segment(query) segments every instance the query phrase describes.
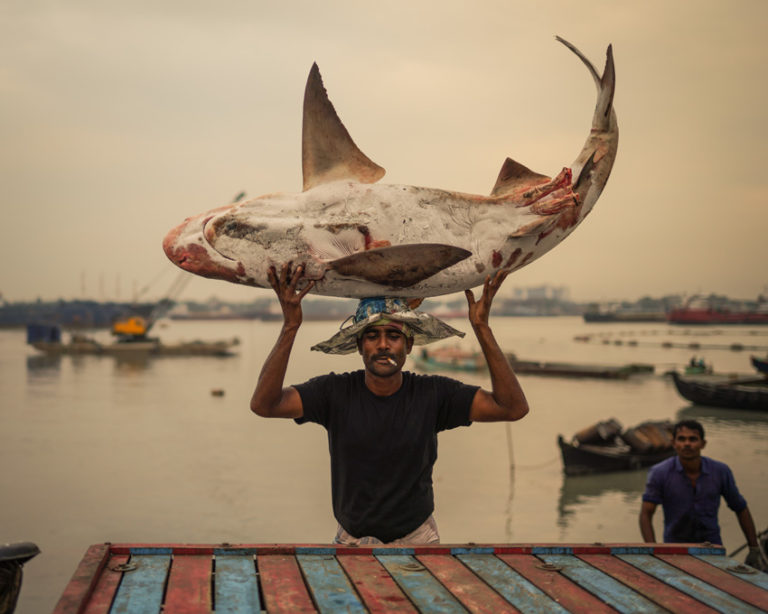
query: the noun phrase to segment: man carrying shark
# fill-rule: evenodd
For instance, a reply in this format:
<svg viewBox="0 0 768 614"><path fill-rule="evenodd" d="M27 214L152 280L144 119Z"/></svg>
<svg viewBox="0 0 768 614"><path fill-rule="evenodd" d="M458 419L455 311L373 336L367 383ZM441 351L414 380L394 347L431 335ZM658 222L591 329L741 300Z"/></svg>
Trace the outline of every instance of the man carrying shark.
<svg viewBox="0 0 768 614"><path fill-rule="evenodd" d="M501 270L486 278L479 301L470 290L466 290L469 320L488 365L492 387L491 392L446 377L414 374L401 370L412 347L462 333L400 299L381 297L361 300L352 324L311 349L338 354L358 352L362 357L364 369L351 373L322 375L301 384L284 387L284 380L294 340L302 321L301 301L315 282L304 280L304 267L285 264L278 273L272 266L268 280L278 296L284 320L278 339L263 366L249 407L261 417L292 418L299 424L312 421L327 428L331 461L333 511L338 524L335 542L346 544L398 543L439 543L439 536L433 514L432 470L437 457L437 432L475 422L514 421L523 418L529 410L525 396L489 325L490 304L509 271Z"/></svg>

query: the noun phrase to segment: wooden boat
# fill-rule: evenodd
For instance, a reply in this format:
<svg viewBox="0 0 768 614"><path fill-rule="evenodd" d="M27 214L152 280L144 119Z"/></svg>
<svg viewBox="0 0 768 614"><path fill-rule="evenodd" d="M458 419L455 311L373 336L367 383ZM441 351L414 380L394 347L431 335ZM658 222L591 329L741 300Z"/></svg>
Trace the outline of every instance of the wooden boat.
<svg viewBox="0 0 768 614"><path fill-rule="evenodd" d="M516 374L528 374L573 377L584 377L606 379L626 379L634 374L654 372L654 366L645 364L631 364L615 366L607 365L593 365L557 362L518 360L515 354L507 353L506 357ZM455 347L447 347L431 350L423 349L421 353L412 357L416 368L423 371L452 371L481 372L487 370L487 365L481 351L468 351Z"/></svg>
<svg viewBox="0 0 768 614"><path fill-rule="evenodd" d="M481 372L487 370L487 364L481 352L473 351L467 351L457 347L443 347L432 350L422 349L420 353L412 357L416 368L422 371L450 371Z"/></svg>
<svg viewBox="0 0 768 614"><path fill-rule="evenodd" d="M751 362L755 369L764 374L768 375L768 358L764 359L759 358L755 356L751 356Z"/></svg>
<svg viewBox="0 0 768 614"><path fill-rule="evenodd" d="M676 372L672 372L672 377L678 392L681 396L695 404L710 406L760 411L768 411L768 378L743 377L719 374L714 374L695 376L683 376Z"/></svg>
<svg viewBox="0 0 768 614"><path fill-rule="evenodd" d="M667 316L668 322L673 324L696 325L759 325L768 324L768 310L762 301L758 300L758 307L753 310L732 310L718 305L710 299L694 296L681 307L670 310Z"/></svg>
<svg viewBox="0 0 768 614"><path fill-rule="evenodd" d="M506 355L515 373L520 374L527 374L568 377L581 377L605 379L626 379L633 375L653 373L655 369L654 365L634 363L623 365L596 365L560 362L519 360L512 354Z"/></svg>
<svg viewBox="0 0 768 614"><path fill-rule="evenodd" d="M158 338L142 336L136 337L122 337L111 343L103 343L81 334L72 334L68 342L62 342L59 327L45 327L28 325L27 343L39 351L51 356L72 355L95 355L129 359L168 356L211 356L218 357L233 356L232 348L240 343L238 339L225 340L209 342L198 340L173 344L164 344Z"/></svg>
<svg viewBox="0 0 768 614"><path fill-rule="evenodd" d="M272 612L564 612L701 612L709 605L722 612L768 611L768 588L760 575L726 555L724 547L707 544L600 543L580 544L474 544L347 547L331 544L165 544L97 544L88 549L54 609L54 614L89 612L159 613L204 612Z"/></svg>
<svg viewBox="0 0 768 614"><path fill-rule="evenodd" d="M672 438L672 423L668 421L648 421L624 431L616 420L612 419L594 425L575 434L570 442L565 441L562 435L557 435L563 461L564 473L569 476L632 470L651 466L673 455Z"/></svg>

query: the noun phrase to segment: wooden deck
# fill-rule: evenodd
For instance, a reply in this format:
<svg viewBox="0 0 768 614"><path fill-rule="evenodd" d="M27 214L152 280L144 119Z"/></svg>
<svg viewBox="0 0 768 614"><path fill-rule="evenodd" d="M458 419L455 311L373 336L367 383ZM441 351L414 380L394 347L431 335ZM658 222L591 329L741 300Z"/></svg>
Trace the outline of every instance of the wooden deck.
<svg viewBox="0 0 768 614"><path fill-rule="evenodd" d="M723 548L702 545L660 544L528 545L455 545L399 547L395 546L271 545L97 544L89 548L54 610L55 614L162 613L343 612L488 612L596 613L609 612L749 613L768 611L768 574L754 571L725 556Z"/></svg>

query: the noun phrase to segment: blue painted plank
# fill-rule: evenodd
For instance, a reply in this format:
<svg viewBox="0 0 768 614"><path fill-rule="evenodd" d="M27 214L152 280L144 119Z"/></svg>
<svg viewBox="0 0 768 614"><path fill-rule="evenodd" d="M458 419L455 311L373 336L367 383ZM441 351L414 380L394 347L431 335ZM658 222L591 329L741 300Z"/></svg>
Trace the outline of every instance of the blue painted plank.
<svg viewBox="0 0 768 614"><path fill-rule="evenodd" d="M309 589L320 612L325 613L345 612L352 613L365 613L366 610L348 578L335 557L330 555L300 554L296 558L304 574Z"/></svg>
<svg viewBox="0 0 768 614"><path fill-rule="evenodd" d="M248 614L261 611L257 577L253 555L240 556L228 553L217 555L215 559L215 574L214 578L215 592L215 606L217 614Z"/></svg>
<svg viewBox="0 0 768 614"><path fill-rule="evenodd" d="M304 547L295 547L295 554L300 555L300 554L313 555L336 555L336 547L326 547L306 546Z"/></svg>
<svg viewBox="0 0 768 614"><path fill-rule="evenodd" d="M691 575L653 556L628 554L629 555L618 555L619 558L633 565L648 574L701 601L710 607L724 614L753 614L761 611Z"/></svg>
<svg viewBox="0 0 768 614"><path fill-rule="evenodd" d="M130 550L130 554L135 555L172 555L172 548L168 547L131 547Z"/></svg>
<svg viewBox="0 0 768 614"><path fill-rule="evenodd" d="M258 554L258 548L235 548L228 547L224 548L214 548L212 553L216 556L238 555L241 556L252 556Z"/></svg>
<svg viewBox="0 0 768 614"><path fill-rule="evenodd" d="M137 566L134 570L125 572L111 609L110 614L129 614L138 613L147 614L160 612L166 579L171 559L170 555L164 554L160 555L131 555L130 564Z"/></svg>
<svg viewBox="0 0 768 614"><path fill-rule="evenodd" d="M450 553L453 555L475 554L482 555L492 555L495 551L495 547L455 547L450 549Z"/></svg>
<svg viewBox="0 0 768 614"><path fill-rule="evenodd" d="M606 603L620 612L627 614L644 613L665 613L665 610L617 580L574 556L552 554L554 555L542 555L538 557L546 563L559 566L562 574Z"/></svg>
<svg viewBox="0 0 768 614"><path fill-rule="evenodd" d="M381 554L376 557L411 600L420 612L426 614L439 614L466 613L465 609L453 595L420 563L413 556L393 554Z"/></svg>
<svg viewBox="0 0 768 614"><path fill-rule="evenodd" d="M372 555L414 555L415 551L413 547L390 547L388 548L372 548Z"/></svg>
<svg viewBox="0 0 768 614"><path fill-rule="evenodd" d="M545 547L541 546L531 547L531 553L535 555L543 554L564 555L569 555L573 554L572 548L568 547L555 547L549 546Z"/></svg>
<svg viewBox="0 0 768 614"><path fill-rule="evenodd" d="M738 578L751 583L768 591L768 573L756 571L758 573L738 573L731 569L743 564L731 558L723 556L702 555L698 555L697 558L730 573Z"/></svg>
<svg viewBox="0 0 768 614"><path fill-rule="evenodd" d="M456 557L461 561L509 602L522 612L533 614L568 614L566 610L542 591L502 561L493 555L477 554L463 554Z"/></svg>

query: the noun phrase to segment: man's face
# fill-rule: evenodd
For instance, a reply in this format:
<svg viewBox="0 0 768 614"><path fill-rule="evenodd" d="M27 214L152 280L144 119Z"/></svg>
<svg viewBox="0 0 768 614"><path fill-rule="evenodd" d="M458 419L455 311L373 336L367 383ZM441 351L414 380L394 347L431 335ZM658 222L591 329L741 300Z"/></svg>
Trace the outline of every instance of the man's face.
<svg viewBox="0 0 768 614"><path fill-rule="evenodd" d="M414 340L405 336L401 330L395 326L385 324L385 325L367 327L361 336L358 346L366 370L377 376L384 377L393 375L402 369L407 355L411 350Z"/></svg>
<svg viewBox="0 0 768 614"><path fill-rule="evenodd" d="M678 456L683 460L692 460L700 457L701 451L704 447L706 443L700 436L698 431L684 427L677 428L674 441L674 448Z"/></svg>

